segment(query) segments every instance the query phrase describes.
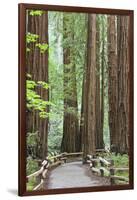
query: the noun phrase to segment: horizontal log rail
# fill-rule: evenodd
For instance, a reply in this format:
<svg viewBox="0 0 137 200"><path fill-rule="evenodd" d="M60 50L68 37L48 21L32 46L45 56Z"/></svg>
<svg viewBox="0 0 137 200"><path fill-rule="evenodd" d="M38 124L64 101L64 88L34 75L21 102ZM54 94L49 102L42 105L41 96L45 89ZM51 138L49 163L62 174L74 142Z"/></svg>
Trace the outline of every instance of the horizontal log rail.
<svg viewBox="0 0 137 200"><path fill-rule="evenodd" d="M83 152L75 152L71 153L63 153L67 156L74 156L83 155Z"/></svg>
<svg viewBox="0 0 137 200"><path fill-rule="evenodd" d="M110 181L111 185L115 185L116 184L116 180L121 181L123 181L127 183L129 182L129 178L121 176L118 176L114 174L117 172L127 172L128 171L129 173L129 168L110 168Z"/></svg>
<svg viewBox="0 0 137 200"><path fill-rule="evenodd" d="M39 176L43 171L44 167L41 167L40 170L37 171L32 174L31 174L27 176L27 180L33 177Z"/></svg>
<svg viewBox="0 0 137 200"><path fill-rule="evenodd" d="M116 184L116 180L120 181L129 182L129 178L121 176L118 176L114 174L117 172L128 172L129 170L130 169L126 167L124 168L120 167L115 168L114 163L115 162L111 159L107 159L100 157L96 157L96 158L90 155L87 155L87 163L89 163L90 168L92 172L98 175L103 177L104 176L108 176L110 179L110 184L112 185Z"/></svg>
<svg viewBox="0 0 137 200"><path fill-rule="evenodd" d="M43 188L44 179L46 178L49 170L61 164L67 160L63 159L65 160L61 159L63 158L63 155L61 154L53 156L50 157L47 157L41 164L41 166L39 170L31 174L26 177L27 181L27 182L33 177L37 178L37 181L40 182L33 190L38 190Z"/></svg>
<svg viewBox="0 0 137 200"><path fill-rule="evenodd" d="M48 161L46 160L45 159L42 163L42 167L40 168L41 169L27 176L27 180L31 179L29 178L40 176L38 175L42 174L43 170L48 167Z"/></svg>
<svg viewBox="0 0 137 200"><path fill-rule="evenodd" d="M127 172L125 171L129 172L129 168L114 168L112 169L116 172L124 172L122 171ZM111 168L110 167L110 169L111 169Z"/></svg>
<svg viewBox="0 0 137 200"><path fill-rule="evenodd" d="M32 190L38 190L43 188L44 179L47 177L48 171L59 165L63 163L66 163L67 158L71 156L79 156L83 155L83 152L75 152L69 153L65 152L60 154L52 153L52 155L47 157L41 164L41 166L39 170L27 176L26 179L27 182L33 177L37 178L37 181L40 183ZM40 160L36 160L38 161L39 164L40 162Z"/></svg>
<svg viewBox="0 0 137 200"><path fill-rule="evenodd" d="M48 159L51 159L49 160L53 159L57 159L62 157L64 155L62 154L57 154L59 155L49 156L48 155Z"/></svg>
<svg viewBox="0 0 137 200"><path fill-rule="evenodd" d="M99 159L101 166L107 166L107 167L112 165L112 162L111 164L112 161L110 162L105 159L101 157L99 157Z"/></svg>
<svg viewBox="0 0 137 200"><path fill-rule="evenodd" d="M108 153L109 151L105 149L96 149L96 153Z"/></svg>
<svg viewBox="0 0 137 200"><path fill-rule="evenodd" d="M111 185L114 185L116 182L116 180L127 182L130 180L126 177L118 176L114 173L119 172L125 172L129 171L129 168L115 168L114 165L114 161L111 159L107 159L100 157L102 156L97 157L95 156L87 155L87 162L90 166L90 168L92 171L94 173L100 176L107 176L111 179L110 180ZM33 190L35 190L42 189L44 184L44 179L46 179L49 170L50 170L64 163L66 163L67 159L72 156L82 156L83 154L83 152L75 152L69 153L65 152L63 153L57 154L55 153L50 156L47 157L41 164L41 166L39 170L31 174L26 177L27 182L33 177L35 177L39 183L37 186L35 186ZM38 160L38 163L40 163L40 160ZM103 150L102 151L103 153Z"/></svg>
<svg viewBox="0 0 137 200"><path fill-rule="evenodd" d="M110 179L114 179L111 181L118 180L123 181L128 183L129 182L129 178L121 176L117 176L115 175L110 177L112 178Z"/></svg>

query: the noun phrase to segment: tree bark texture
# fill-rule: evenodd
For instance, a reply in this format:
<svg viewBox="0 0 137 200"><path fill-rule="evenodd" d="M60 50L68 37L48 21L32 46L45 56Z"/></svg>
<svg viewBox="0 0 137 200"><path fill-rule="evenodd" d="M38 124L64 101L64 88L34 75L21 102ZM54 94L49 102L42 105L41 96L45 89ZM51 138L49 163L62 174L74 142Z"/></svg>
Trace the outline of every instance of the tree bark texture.
<svg viewBox="0 0 137 200"><path fill-rule="evenodd" d="M117 19L117 39L118 53L117 51L118 57L118 109L117 107L118 113L117 119L118 131L118 141L119 147L118 151L121 153L128 153L129 147L128 139L129 135L129 118L128 120L129 112L129 17L127 16L118 16Z"/></svg>
<svg viewBox="0 0 137 200"><path fill-rule="evenodd" d="M118 72L117 59L117 50L116 27L116 16L112 15L110 16L108 16L108 87L109 113L109 120L110 138L110 146L112 151L118 149L118 132L117 127L118 129L117 122L117 103L118 99L117 97L118 87L117 89L118 81L117 76Z"/></svg>
<svg viewBox="0 0 137 200"><path fill-rule="evenodd" d="M77 138L79 129L78 114L77 92L76 79L76 67L74 62L71 62L72 57L73 57L71 49L74 46L70 46L73 44L74 33L73 30L70 30L69 23L68 24L69 16L65 15L63 19L63 35L65 43L66 41L66 40L70 42L66 44L63 49L63 53L64 71L64 109L63 128L63 135L61 147L61 151L64 152L75 152L77 151L78 143Z"/></svg>
<svg viewBox="0 0 137 200"><path fill-rule="evenodd" d="M101 127L101 99L100 82L100 55L101 57L100 50L101 47L100 42L101 44L100 37L100 33L101 35L99 21L98 21L99 19L97 15L96 20L96 90L95 103L96 101L95 106L96 122L96 148L99 149L103 149L104 145L103 138L103 129Z"/></svg>
<svg viewBox="0 0 137 200"><path fill-rule="evenodd" d="M32 75L32 80L37 81L43 81L48 82L48 51L41 53L39 48L35 46L35 43L31 43L29 47L31 52L27 52L26 67L26 72ZM47 154L47 147L48 127L48 119L43 119L39 117L39 115L38 111L28 111L27 114L27 122L26 120L27 126L27 132L33 132L38 131L39 136L40 138L39 151L38 156L42 159L44 159ZM40 16L32 16L28 15L28 24L27 31L33 34L37 34L39 37L37 43L48 43L48 14L49 13L45 12ZM41 96L42 99L48 101L49 97L49 91L44 89L40 87L36 89L37 93ZM48 108L46 108L47 113L48 112Z"/></svg>
<svg viewBox="0 0 137 200"><path fill-rule="evenodd" d="M84 103L83 112L84 124L83 139L83 143L84 161L86 158L87 154L94 154L95 150L95 130L96 124L95 107L96 87L96 74L95 70L96 66L96 15L94 14L89 14L88 17L88 31L87 50L87 63L85 71L84 90Z"/></svg>

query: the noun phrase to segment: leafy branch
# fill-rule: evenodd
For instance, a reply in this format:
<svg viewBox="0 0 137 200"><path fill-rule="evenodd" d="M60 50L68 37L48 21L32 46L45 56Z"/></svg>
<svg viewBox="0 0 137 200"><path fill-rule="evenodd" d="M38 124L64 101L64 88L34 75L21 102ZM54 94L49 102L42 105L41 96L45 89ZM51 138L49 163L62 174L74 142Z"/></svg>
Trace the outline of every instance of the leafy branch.
<svg viewBox="0 0 137 200"><path fill-rule="evenodd" d="M51 106L55 105L53 103L49 101L43 100L39 94L37 94L36 89L35 91L36 87L42 87L42 88L47 90L48 88L49 90L49 84L43 81L40 81L36 82L31 80L27 80L26 83L26 90L27 104L27 108L30 110L38 110L39 112L39 114L40 118L44 118L49 117L50 113L47 113L46 110L47 106ZM27 76L28 78L28 73ZM29 77L31 76L30 74Z"/></svg>
<svg viewBox="0 0 137 200"><path fill-rule="evenodd" d="M30 16L43 16L41 15L45 12L44 11L40 10L31 10L29 13Z"/></svg>

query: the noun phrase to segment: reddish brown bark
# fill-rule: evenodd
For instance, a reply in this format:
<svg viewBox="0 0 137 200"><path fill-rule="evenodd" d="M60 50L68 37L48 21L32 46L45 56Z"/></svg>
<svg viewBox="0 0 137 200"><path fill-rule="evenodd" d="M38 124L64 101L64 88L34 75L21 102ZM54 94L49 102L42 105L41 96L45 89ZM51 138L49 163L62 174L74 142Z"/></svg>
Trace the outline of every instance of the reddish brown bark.
<svg viewBox="0 0 137 200"><path fill-rule="evenodd" d="M76 68L75 64L71 59L73 56L70 44L68 44L63 48L63 52L64 72L64 109L63 128L63 135L61 147L61 151L64 152L73 152L77 151L79 141L77 141L78 139L78 113L77 93L76 80ZM64 33L63 38L64 36L64 41L68 40L71 44L73 42L74 36L73 30L70 30L69 24L68 21L70 16L65 15L63 19L63 23Z"/></svg>
<svg viewBox="0 0 137 200"><path fill-rule="evenodd" d="M99 18L97 18L96 21L96 95L95 99L96 105L95 109L96 119L96 148L98 149L102 149L104 148L103 135L103 129L102 124L103 126L103 121L101 117L105 117L103 116L104 112L103 108L102 106L101 108L101 103L103 104L104 102L104 93L102 92L103 95L101 95L101 91L100 89L101 85L100 80L100 72L101 74L100 66L101 68L100 63L101 56L100 49L101 48L100 45L101 41L100 40L100 36L101 32L100 31ZM102 83L104 86L104 79ZM102 96L103 98L101 98ZM100 109L102 108L102 110Z"/></svg>
<svg viewBox="0 0 137 200"><path fill-rule="evenodd" d="M127 16L118 16L117 25L118 32L117 37L118 41L117 46L118 44L118 109L117 123L118 127L118 141L119 147L118 151L121 153L128 153L129 147L128 141L129 131L129 118L128 120L129 112L129 17Z"/></svg>
<svg viewBox="0 0 137 200"><path fill-rule="evenodd" d="M126 16L117 16L117 28L116 25L116 17L114 16L109 16L108 19L108 39L109 43L108 48L108 53L109 75L109 94L108 92L109 100L109 120L110 134L111 150L116 152L117 153L128 153L128 149L129 149L128 145L129 125L128 112L129 114L129 77L128 73L129 69L129 35L128 37L129 31L129 18Z"/></svg>
<svg viewBox="0 0 137 200"><path fill-rule="evenodd" d="M109 109L109 120L110 138L110 146L112 151L118 148L118 132L117 127L118 129L117 122L117 105L118 101L117 96L117 86L118 82L117 76L118 72L117 61L117 51L116 28L116 16L111 15L113 16L108 16L108 91Z"/></svg>
<svg viewBox="0 0 137 200"><path fill-rule="evenodd" d="M27 55L26 72L32 75L32 80L37 81L43 81L48 82L48 50L44 53L40 53L40 49L34 45L36 44L34 43L29 44L30 52L27 52ZM48 119L40 119L38 111L28 111L27 114L27 122L26 120L27 126L27 132L33 132L38 131L38 132L40 139L40 144L38 144L39 148L38 147L39 151L38 155L39 157L44 159L47 154L47 146L48 126ZM28 22L27 31L33 34L37 34L39 37L37 42L40 43L48 43L48 14L49 13L45 12L40 16L32 16L28 15ZM49 95L47 90L40 88L36 90L43 100L44 100L48 101ZM48 113L48 108L46 110Z"/></svg>
<svg viewBox="0 0 137 200"><path fill-rule="evenodd" d="M87 50L87 63L85 71L84 86L84 99L83 118L84 123L83 140L83 145L84 159L86 159L87 154L94 154L95 150L95 131L96 123L95 108L96 80L96 75L95 71L96 63L96 15L94 14L89 14L88 17L88 31Z"/></svg>

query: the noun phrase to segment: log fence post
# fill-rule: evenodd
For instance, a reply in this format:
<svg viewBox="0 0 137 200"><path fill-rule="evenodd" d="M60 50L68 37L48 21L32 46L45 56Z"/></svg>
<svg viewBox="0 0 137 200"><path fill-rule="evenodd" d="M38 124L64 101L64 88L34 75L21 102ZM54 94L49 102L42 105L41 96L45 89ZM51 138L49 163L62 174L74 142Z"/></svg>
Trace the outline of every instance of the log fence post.
<svg viewBox="0 0 137 200"><path fill-rule="evenodd" d="M115 181L113 177L115 175L115 171L113 167L114 167L114 160L110 160L111 165L110 168L110 181L111 185L114 185L115 183ZM112 176L112 177L111 178L111 176Z"/></svg>

